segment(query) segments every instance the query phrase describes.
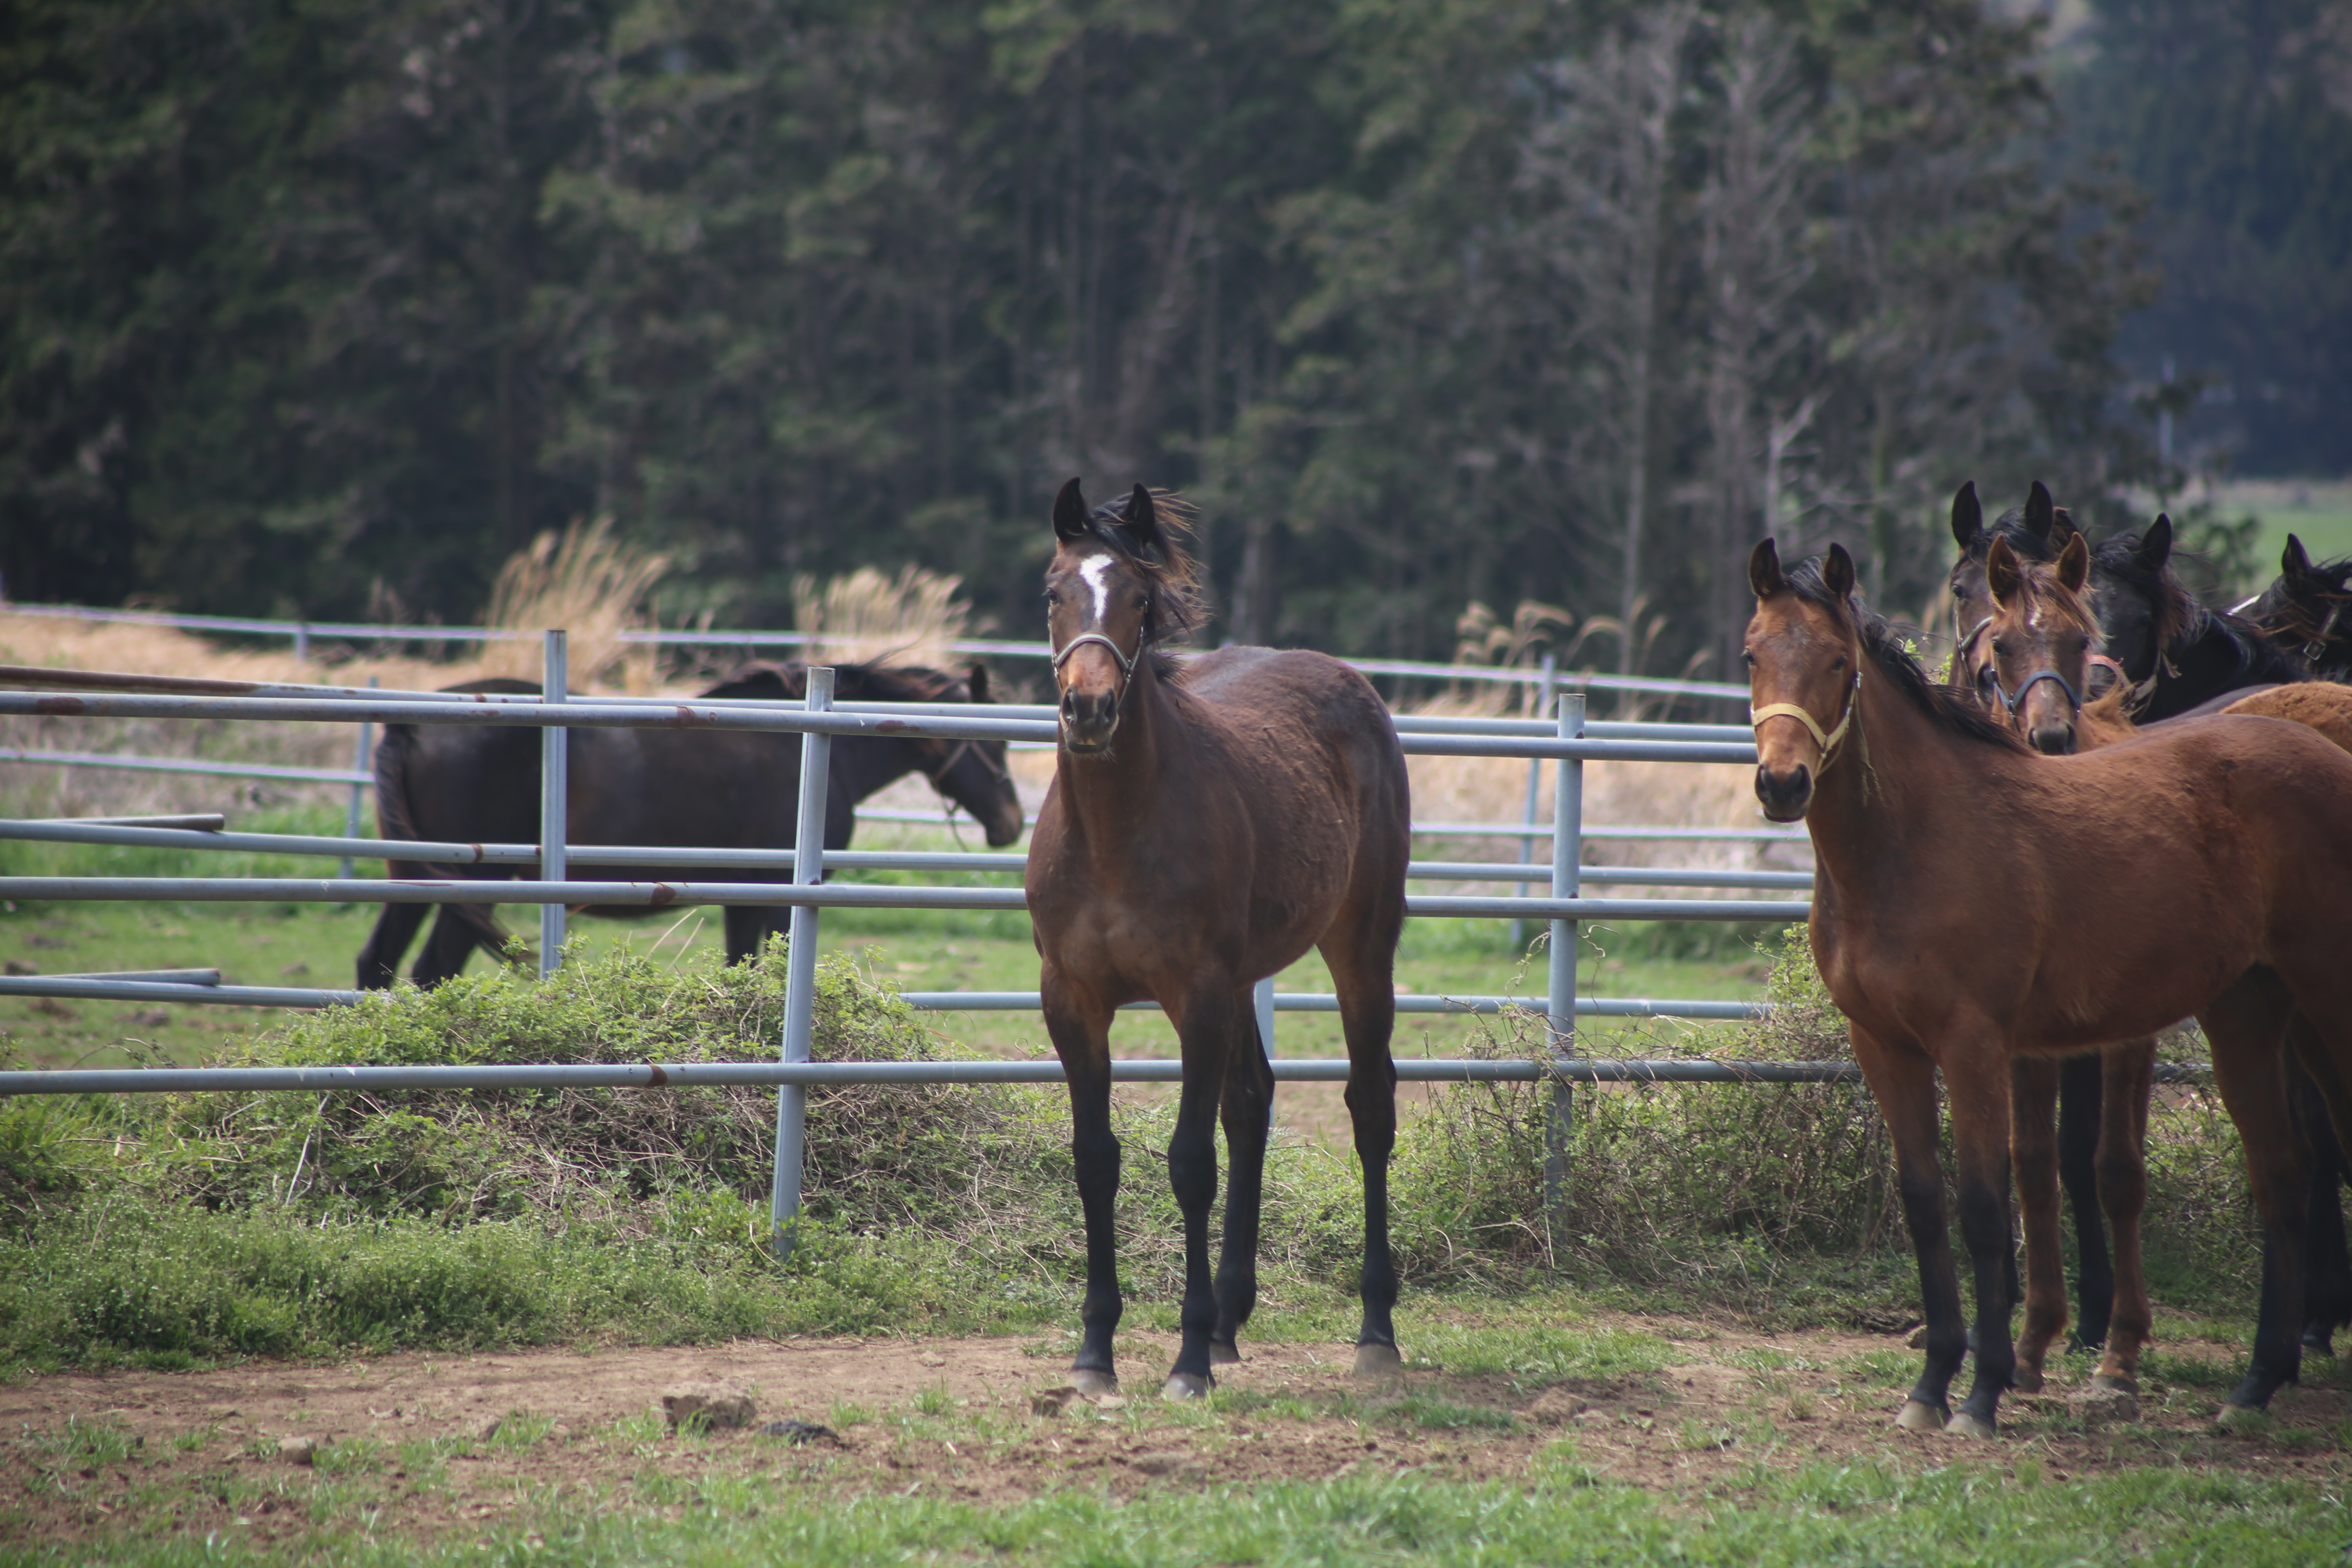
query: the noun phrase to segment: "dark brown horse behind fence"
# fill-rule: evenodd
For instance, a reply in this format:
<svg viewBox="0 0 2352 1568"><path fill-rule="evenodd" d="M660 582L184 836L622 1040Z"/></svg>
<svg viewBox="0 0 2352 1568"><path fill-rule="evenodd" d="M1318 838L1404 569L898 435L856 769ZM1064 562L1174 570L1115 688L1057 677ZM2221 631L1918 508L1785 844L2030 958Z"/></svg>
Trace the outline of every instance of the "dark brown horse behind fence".
<svg viewBox="0 0 2352 1568"><path fill-rule="evenodd" d="M789 849L796 835L802 738L799 734L732 730L585 728L569 731L568 836L571 844L750 849ZM375 758L381 836L434 842L537 842L540 830L541 732L535 729L389 724ZM837 737L832 744L824 847L840 849L850 843L856 803L909 773L923 773L942 795L969 811L995 847L1019 837L1024 816L1005 765L1004 743L857 735ZM836 696L845 700L939 702L988 701L986 673L976 666L968 679L921 667L839 666ZM508 938L486 907L444 904L412 977L427 986L458 973L477 946L498 957ZM433 905L387 904L357 963L362 988L389 987L403 954ZM769 883L789 879L778 869L686 869L654 863L579 868L591 879ZM755 666L699 694L706 698L782 700L804 694L803 666ZM730 963L753 954L786 912L769 906L726 906L723 923ZM506 866L437 867L394 861L390 876L511 879L530 869ZM537 683L493 679L452 689L537 694ZM585 912L629 919L653 913L641 906L588 909Z"/></svg>
<svg viewBox="0 0 2352 1568"><path fill-rule="evenodd" d="M2352 757L2300 725L2240 715L2189 721L2079 757L2040 757L1969 699L1931 683L1886 626L1853 603L1853 568L1843 549L1785 574L1769 540L1749 561L1758 609L1746 636L1759 759L1756 790L1769 817L1808 823L1819 868L1809 931L1815 956L1893 1138L1927 1319L1926 1367L1897 1423L1989 1436L2011 1377L2010 1064L2142 1037L2190 1015L2204 1027L2221 1093L2242 1140L2266 1238L2263 1298L2252 1364L2229 1406L2258 1407L2298 1372L2306 1157L2285 1097L2282 1062L2292 1016L2302 1016L2296 1052L2322 1087L2339 1131L2352 1124ZM1978 1351L1975 1384L1956 1413L1947 1394L1967 1344L1939 1170L1936 1077L1940 1072L1950 1108L1961 1226L1974 1272Z"/></svg>
<svg viewBox="0 0 2352 1568"><path fill-rule="evenodd" d="M1393 723L1363 677L1319 653L1226 647L1178 669L1159 650L1194 618L1193 568L1175 531L1181 505L1137 487L1125 504L1088 511L1073 479L1053 511L1058 548L1045 578L1062 725L1055 780L1040 813L1025 874L1047 1028L1067 1074L1089 1263L1075 1381L1089 1393L1116 1387L1112 1335L1121 1314L1113 1226L1121 1151L1109 1125L1109 1026L1120 1004L1155 998L1181 1039L1183 1086L1167 1162L1187 1241L1181 1346L1163 1391L1171 1398L1199 1395L1213 1387L1212 1365L1239 1361L1237 1336L1255 1303L1255 1260L1273 1080L1252 1004L1252 984L1318 948L1335 981L1351 1068L1346 1094L1366 1187L1358 1372L1391 1374L1400 1366L1391 1316L1397 1289L1387 1244L1386 1174L1395 1132L1392 960L1402 924L1409 847L1409 784ZM1232 1164L1222 1257L1212 1282L1206 1232L1217 1184L1213 1121L1221 1113Z"/></svg>

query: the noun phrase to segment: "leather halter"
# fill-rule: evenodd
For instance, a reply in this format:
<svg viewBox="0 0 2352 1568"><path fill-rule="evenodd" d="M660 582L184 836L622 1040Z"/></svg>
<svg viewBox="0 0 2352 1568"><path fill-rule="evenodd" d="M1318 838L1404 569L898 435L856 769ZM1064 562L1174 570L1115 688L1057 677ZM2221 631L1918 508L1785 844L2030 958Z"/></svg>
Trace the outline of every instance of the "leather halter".
<svg viewBox="0 0 2352 1568"><path fill-rule="evenodd" d="M1751 728L1760 729L1761 724L1771 718L1785 717L1797 720L1814 737L1820 751L1820 759L1815 776L1825 774L1841 742L1853 723L1858 706L1858 696L1863 672L1857 662L1845 710L1834 728L1825 731L1816 719L1803 706L1794 703L1775 703L1751 709Z"/></svg>
<svg viewBox="0 0 2352 1568"><path fill-rule="evenodd" d="M1108 649L1120 668L1122 678L1120 687L1113 704L1112 721L1114 725L1123 717L1124 702L1133 685L1133 670L1143 656L1149 645L1149 619L1140 626L1134 654L1129 656L1122 652L1112 639L1099 632L1083 633L1055 651L1049 667L1055 677L1077 649L1090 643L1101 645Z"/></svg>

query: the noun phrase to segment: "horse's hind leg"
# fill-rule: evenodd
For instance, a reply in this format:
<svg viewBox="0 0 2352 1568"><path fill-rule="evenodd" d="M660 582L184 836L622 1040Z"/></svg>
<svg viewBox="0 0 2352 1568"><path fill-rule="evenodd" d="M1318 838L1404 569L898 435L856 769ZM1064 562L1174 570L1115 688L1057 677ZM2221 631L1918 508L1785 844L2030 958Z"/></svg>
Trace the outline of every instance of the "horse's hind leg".
<svg viewBox="0 0 2352 1568"><path fill-rule="evenodd" d="M2153 1037L2106 1047L2097 1058L2103 1078L2101 1129L2095 1153L2095 1188L2114 1239L2115 1253L2105 1348L2093 1379L2095 1388L2137 1393L2137 1363L2152 1331L2152 1316L2144 1268L2142 1224L2147 1194L2146 1135L2156 1045Z"/></svg>
<svg viewBox="0 0 2352 1568"><path fill-rule="evenodd" d="M1073 1365L1073 1383L1084 1395L1115 1393L1118 1385L1113 1355L1113 1338L1123 1310L1117 1274L1115 1207L1122 1152L1109 1118L1110 1071L1108 1033L1112 1013L1080 997L1059 982L1049 967L1042 977L1044 1018L1066 1077L1072 1111L1074 1167L1083 1211L1087 1247L1087 1281L1081 1312L1082 1342Z"/></svg>
<svg viewBox="0 0 2352 1568"><path fill-rule="evenodd" d="M2341 1196L2346 1163L2324 1098L2299 1058L2308 1051L2307 1026L2298 1019L2290 1037L2296 1045L2296 1057L2289 1059L2289 1095L2298 1121L2306 1133L2312 1155L2306 1237L2306 1297L2302 1342L2305 1349L2331 1355L2333 1333L2352 1321L2352 1256L2347 1256Z"/></svg>
<svg viewBox="0 0 2352 1568"><path fill-rule="evenodd" d="M415 906L435 909L438 912L411 976L416 984L429 989L460 973L479 940L457 905Z"/></svg>
<svg viewBox="0 0 2352 1568"><path fill-rule="evenodd" d="M2101 1223L2105 1200L2097 1177L2099 1147L2109 1109L2109 1098L2103 1089L2111 1055L2105 1051L2066 1058L2059 1065L2058 1173L2074 1218L2077 1243L2076 1314L2072 1343L2074 1348L2094 1348L2105 1342L2113 1310L2116 1283L2105 1226Z"/></svg>
<svg viewBox="0 0 2352 1568"><path fill-rule="evenodd" d="M1238 1334L1254 1310L1256 1293L1255 1262L1261 1215L1265 1156L1268 1138L1274 1082L1252 999L1245 991L1234 999L1233 1036L1238 1044L1229 1056L1221 1105L1230 1166L1222 1250L1215 1279L1216 1322L1209 1347L1212 1365L1239 1363Z"/></svg>
<svg viewBox="0 0 2352 1568"><path fill-rule="evenodd" d="M383 905L380 916L356 962L358 988L370 990L390 988L396 978L399 963L433 905L395 903Z"/></svg>
<svg viewBox="0 0 2352 1568"><path fill-rule="evenodd" d="M1360 1288L1363 1311L1354 1366L1359 1376L1391 1377L1402 1367L1394 1332L1393 1310L1399 1291L1389 1244L1387 1181L1396 1131L1395 1070L1390 1048L1394 1022L1393 956L1402 908L1392 914L1365 918L1344 929L1348 933L1319 945L1333 975L1350 1064L1346 1097L1364 1184L1365 1241Z"/></svg>
<svg viewBox="0 0 2352 1568"><path fill-rule="evenodd" d="M2274 973L2260 967L2251 970L2198 1016L2210 1047L2216 1084L2244 1148L2251 1185L2263 1226L2263 1288L2250 1370L2226 1401L2229 1407L2263 1408L2279 1385L2298 1381L2303 1287L2302 1274L2308 1157L2286 1097L2281 1056L2293 1002Z"/></svg>
<svg viewBox="0 0 2352 1568"><path fill-rule="evenodd" d="M2044 1383L2043 1366L2049 1346L2066 1323L2058 1202L2059 1150L2053 1116L2058 1098L2061 1061L2046 1058L2021 1058L2011 1063L2011 1153L2026 1247L2025 1315L2015 1346L2015 1386L2024 1392L2040 1392Z"/></svg>

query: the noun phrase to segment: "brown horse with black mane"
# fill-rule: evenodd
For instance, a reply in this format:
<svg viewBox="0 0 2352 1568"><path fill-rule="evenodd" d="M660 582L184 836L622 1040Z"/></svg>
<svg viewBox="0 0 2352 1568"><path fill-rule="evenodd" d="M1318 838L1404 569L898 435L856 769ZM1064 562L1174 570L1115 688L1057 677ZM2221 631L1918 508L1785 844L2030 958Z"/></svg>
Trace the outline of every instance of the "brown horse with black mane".
<svg viewBox="0 0 2352 1568"><path fill-rule="evenodd" d="M1252 1004L1252 984L1318 948L1334 978L1351 1068L1346 1095L1366 1187L1358 1373L1390 1375L1401 1365L1391 1318L1397 1287L1388 1248L1386 1175L1395 1133L1392 961L1403 914L1410 822L1408 777L1391 720L1362 676L1320 653L1227 647L1179 668L1159 650L1195 619L1194 568L1182 545L1183 505L1137 486L1124 506L1088 510L1073 479L1053 509L1058 548L1045 574L1046 612L1061 711L1056 775L1035 826L1025 877L1047 1027L1067 1075L1089 1261L1075 1381L1087 1394L1116 1389L1112 1339L1120 1314L1114 1214L1121 1151L1109 1123L1109 1027L1121 1004L1157 999L1181 1040L1182 1086L1167 1163L1186 1233L1181 1349L1162 1391L1171 1398L1196 1397L1213 1387L1213 1365L1239 1361L1237 1336L1255 1304L1255 1260L1273 1082ZM1213 1120L1221 1113L1232 1164L1222 1258L1211 1281L1207 1229L1217 1183Z"/></svg>
<svg viewBox="0 0 2352 1568"><path fill-rule="evenodd" d="M2131 1040L2193 1015L2204 1027L2221 1093L2242 1140L2265 1235L2264 1291L2251 1367L2228 1405L2258 1408L2299 1370L2305 1154L2285 1097L2282 1061L2294 1013L2309 1026L2295 1042L2340 1128L2352 1125L2352 758L2301 726L2246 716L2195 721L2076 757L2042 758L1968 698L1930 682L1884 622L1853 603L1853 564L1842 548L1786 574L1769 539L1748 563L1759 606L1746 635L1759 754L1756 791L1769 818L1808 823L1819 868L1809 930L1815 956L1893 1138L1927 1320L1926 1368L1896 1421L1903 1426L1988 1436L2011 1377L2009 1187L2011 1062ZM1951 1110L1960 1222L1975 1275L1977 1363L1974 1384L1957 1413L1947 1397L1968 1342L1944 1212L1935 1078L1940 1070ZM2117 802L2131 803L2128 828L2113 824Z"/></svg>

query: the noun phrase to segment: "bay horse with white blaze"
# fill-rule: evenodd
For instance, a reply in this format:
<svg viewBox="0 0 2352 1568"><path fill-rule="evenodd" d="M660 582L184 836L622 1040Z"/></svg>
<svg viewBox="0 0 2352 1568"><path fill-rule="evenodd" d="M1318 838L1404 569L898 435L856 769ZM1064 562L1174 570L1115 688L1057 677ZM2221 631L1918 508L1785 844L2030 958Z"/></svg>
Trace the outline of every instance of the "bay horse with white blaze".
<svg viewBox="0 0 2352 1568"><path fill-rule="evenodd" d="M1758 607L1745 637L1759 760L1755 787L1768 818L1807 823L1818 862L1810 931L1812 951L1893 1139L1927 1321L1926 1366L1896 1424L1966 1436L1993 1435L2000 1396L2011 1384L2010 1064L2145 1036L2190 1015L2204 1027L2220 1091L2242 1138L2266 1238L2263 1300L2251 1367L2228 1405L2258 1408L2299 1370L2305 1157L2285 1097L2282 1058L2293 1012L2310 1026L2298 1042L2340 1128L2352 1122L2352 758L2303 727L2250 716L2203 720L2077 757L2041 758L1967 698L1930 682L1885 623L1853 603L1854 566L1843 548L1786 574L1769 539L1748 563ZM1968 1342L1944 1210L1936 1087L1940 1071L1950 1109L1961 1226L1974 1273L1978 1342L1974 1384L1957 1412L1947 1396ZM2132 804L2129 828L2103 831L2119 801Z"/></svg>
<svg viewBox="0 0 2352 1568"><path fill-rule="evenodd" d="M1252 984L1318 948L1334 978L1351 1068L1346 1096L1364 1177L1365 1229L1357 1372L1389 1376L1401 1366L1391 1318L1397 1286L1388 1247L1386 1175L1395 1133L1392 963L1403 916L1410 824L1408 776L1391 718L1360 674L1319 653L1227 647L1179 668L1160 649L1195 620L1195 569L1183 546L1183 503L1137 487L1124 503L1089 511L1073 479L1053 508L1058 547L1045 574L1045 603L1061 721L1055 778L1038 815L1025 875L1047 1028L1069 1080L1076 1167L1087 1237L1087 1279L1074 1382L1088 1394L1117 1388L1112 1337L1120 1317L1114 1212L1121 1152L1109 1122L1109 1026L1122 1003L1157 999L1179 1035L1183 1080L1167 1166L1186 1231L1181 1348L1162 1392L1171 1398L1198 1397L1213 1387L1213 1366L1239 1361L1237 1336L1255 1304L1255 1264L1273 1080L1253 1007ZM1211 1279L1207 1229L1217 1184L1213 1120L1221 1115L1232 1164L1221 1259Z"/></svg>

